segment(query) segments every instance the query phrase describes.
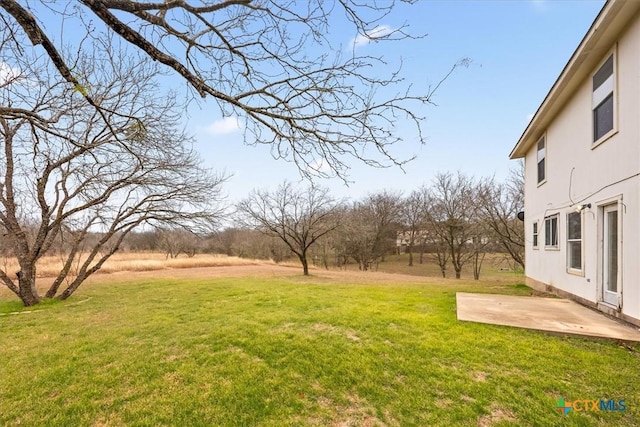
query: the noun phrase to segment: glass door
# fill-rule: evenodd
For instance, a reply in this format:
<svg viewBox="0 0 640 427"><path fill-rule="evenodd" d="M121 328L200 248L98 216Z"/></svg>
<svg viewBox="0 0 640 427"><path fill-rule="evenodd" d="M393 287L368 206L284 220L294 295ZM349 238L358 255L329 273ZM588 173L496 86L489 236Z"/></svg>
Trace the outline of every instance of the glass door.
<svg viewBox="0 0 640 427"><path fill-rule="evenodd" d="M618 307L619 303L620 275L619 266L620 243L619 229L618 206L616 205L607 206L603 208L603 293L602 297L604 302Z"/></svg>

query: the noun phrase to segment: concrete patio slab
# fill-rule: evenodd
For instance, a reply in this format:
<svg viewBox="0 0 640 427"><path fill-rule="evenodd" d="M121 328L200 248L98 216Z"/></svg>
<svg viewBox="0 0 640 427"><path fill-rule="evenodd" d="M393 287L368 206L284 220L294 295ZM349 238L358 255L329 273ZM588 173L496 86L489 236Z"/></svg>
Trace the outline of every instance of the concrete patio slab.
<svg viewBox="0 0 640 427"><path fill-rule="evenodd" d="M485 294L457 293L457 316L459 320L547 331L556 333L594 337L636 342L640 342L640 330L619 322L570 300L555 298L525 297L505 295Z"/></svg>

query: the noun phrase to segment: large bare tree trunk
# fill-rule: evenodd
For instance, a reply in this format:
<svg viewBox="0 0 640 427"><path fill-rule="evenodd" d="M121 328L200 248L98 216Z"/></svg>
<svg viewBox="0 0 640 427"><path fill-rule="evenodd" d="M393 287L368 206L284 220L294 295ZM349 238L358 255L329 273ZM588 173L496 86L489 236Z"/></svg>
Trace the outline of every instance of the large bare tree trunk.
<svg viewBox="0 0 640 427"><path fill-rule="evenodd" d="M455 277L456 279L460 279L461 277L462 263L460 262L459 253L457 257L456 258L456 254L452 254L452 261L451 261L454 268L455 273Z"/></svg>
<svg viewBox="0 0 640 427"><path fill-rule="evenodd" d="M474 280L479 280L482 266L486 253L477 251L474 254L473 260Z"/></svg>
<svg viewBox="0 0 640 427"><path fill-rule="evenodd" d="M308 276L309 274L308 259L307 261L306 253L302 253L304 254L300 254L299 257L301 263L303 267L303 275Z"/></svg>
<svg viewBox="0 0 640 427"><path fill-rule="evenodd" d="M37 304L40 302L40 298L37 292L35 278L35 269L27 268L17 272L18 281L19 285L19 297L22 301L25 306L32 306Z"/></svg>

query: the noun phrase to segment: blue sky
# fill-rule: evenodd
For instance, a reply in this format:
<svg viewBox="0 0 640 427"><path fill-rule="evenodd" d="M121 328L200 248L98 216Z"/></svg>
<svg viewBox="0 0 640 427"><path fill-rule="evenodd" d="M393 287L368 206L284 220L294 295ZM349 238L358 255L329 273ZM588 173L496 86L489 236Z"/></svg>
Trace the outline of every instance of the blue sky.
<svg viewBox="0 0 640 427"><path fill-rule="evenodd" d="M390 43L371 43L357 47L360 53L382 55L392 63L402 55L406 80L420 89L436 83L461 58L471 58L471 66L456 71L439 90L434 99L436 105L419 112L427 117L424 129L428 141L423 146L410 136L392 150L399 158L418 157L405 166L405 173L398 168L378 169L369 167L352 160L349 187L339 180L317 180L321 185L329 187L337 197L357 198L382 189L402 190L406 193L430 181L437 172L459 170L476 177L495 176L502 180L515 165L507 156L546 94L597 15L605 1L599 0L428 1L424 0L410 7L403 5L382 24L395 28L406 21L412 34L429 34L425 39ZM273 159L268 146L243 146L241 131L233 119L223 119L212 105L192 106L187 127L197 140L196 147L209 167L234 174L225 187L232 201L244 197L254 188L274 188L284 180L298 181L301 177L293 164ZM346 46L356 36L342 28L332 28L332 37L343 37Z"/></svg>

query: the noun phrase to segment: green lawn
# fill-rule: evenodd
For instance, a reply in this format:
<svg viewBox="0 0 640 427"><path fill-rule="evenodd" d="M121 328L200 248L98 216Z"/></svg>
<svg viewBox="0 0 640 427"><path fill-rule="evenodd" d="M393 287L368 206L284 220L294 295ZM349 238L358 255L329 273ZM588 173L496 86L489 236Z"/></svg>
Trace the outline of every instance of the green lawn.
<svg viewBox="0 0 640 427"><path fill-rule="evenodd" d="M298 276L263 279L160 280L86 286L70 301L45 304L29 313L0 315L0 425L53 426L227 426L356 426L633 425L640 423L640 347L629 349L615 343L549 335L545 333L456 321L455 291L527 294L528 288L508 282L443 281L432 285L417 277L415 283L378 283L363 279L322 277L305 278ZM560 397L567 400L626 399L626 412L571 412L565 416L555 409ZM23 311L15 301L0 301L0 312Z"/></svg>

